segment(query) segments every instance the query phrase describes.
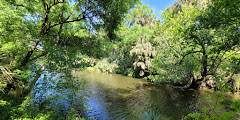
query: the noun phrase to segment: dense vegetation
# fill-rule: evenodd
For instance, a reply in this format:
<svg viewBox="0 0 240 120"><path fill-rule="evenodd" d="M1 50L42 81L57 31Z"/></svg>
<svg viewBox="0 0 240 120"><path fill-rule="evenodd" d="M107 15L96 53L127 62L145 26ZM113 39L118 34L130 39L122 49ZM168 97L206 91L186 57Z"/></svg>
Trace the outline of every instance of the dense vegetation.
<svg viewBox="0 0 240 120"><path fill-rule="evenodd" d="M239 2L217 1L196 1L179 1L164 11L162 15L162 20L157 20L151 10L146 6L139 4L126 15L124 21L118 31L116 31L117 35L115 42L110 45L104 45L109 48L107 52L108 62L117 64L119 66L110 71L104 70L110 72L114 71L117 73L135 77L144 77L153 81L154 82L169 83L187 88L198 88L205 84L210 87L214 87L216 84L225 83L232 83L232 90L237 91L236 80L232 77L239 72L239 38L240 34L239 29L239 12L238 8ZM97 64L98 69L100 65ZM104 66L103 68L109 69ZM99 64L103 64L101 61Z"/></svg>
<svg viewBox="0 0 240 120"><path fill-rule="evenodd" d="M164 11L160 20L157 20L151 9L136 0L43 0L39 1L21 0L1 0L0 5L0 89L1 94L0 99L0 111L11 111L1 115L2 119L29 118L56 118L55 109L51 108L46 109L42 103L36 103L38 108L31 107L36 104L26 104L31 102L31 97L25 97L32 91L42 90L41 87L37 87L38 79L43 76L47 71L53 73L50 75L59 77L58 85L50 88L61 90L72 88L77 91L84 88L84 82L80 82L74 79L71 75L72 68L76 68L93 67L103 72L122 74L128 76L147 79L156 84L161 83L166 83L170 84L175 88L194 88L194 89L206 87L222 92L226 91L239 92L240 80L238 76L240 69L240 0L231 1L227 0L180 0ZM212 119L224 116L210 116L203 110L202 115L198 114L192 114L187 117L204 118L208 118ZM227 102L231 106L229 109L231 113L236 113L239 109L239 101L235 102ZM64 116L62 119L69 117L77 117L75 110L69 109L69 114ZM56 81L46 77L45 83L55 83ZM15 97L12 96L14 89L20 91ZM26 112L31 111L31 115Z"/></svg>
<svg viewBox="0 0 240 120"><path fill-rule="evenodd" d="M24 118L31 119L65 119L69 116L74 118L79 116L75 110L70 108L66 109L69 113L69 115L59 116L59 107L49 108L48 102L65 98L63 98L53 93L46 96L40 94L45 93L47 89L62 91L69 91L70 93L74 93L79 90L84 89L84 82L76 80L71 76L72 68L77 67L81 68L88 65L83 63L79 64L79 60L83 61L83 54L94 56L98 57L100 53L96 52L102 47L98 46L101 42L102 38L97 37L97 33L102 31L110 38L114 37L114 31L123 19L123 15L131 8L132 8L137 1L133 0L48 0L42 0L38 1L26 0L1 0L0 5L0 57L1 77L0 82L1 88L0 111L7 111L5 112L1 112L1 119L20 119ZM94 47L93 51L89 51L89 47ZM67 96L67 100L72 100L71 97ZM40 83L39 78L43 79L42 83ZM17 95L19 97L12 97L13 94ZM39 101L32 101L33 98L37 99ZM30 98L24 97L28 94ZM72 92L69 90L75 90Z"/></svg>

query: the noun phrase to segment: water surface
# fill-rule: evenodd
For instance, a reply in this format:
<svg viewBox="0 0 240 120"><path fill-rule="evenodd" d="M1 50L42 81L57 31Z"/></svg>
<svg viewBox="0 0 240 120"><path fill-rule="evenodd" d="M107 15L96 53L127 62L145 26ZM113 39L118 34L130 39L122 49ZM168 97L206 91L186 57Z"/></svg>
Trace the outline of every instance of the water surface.
<svg viewBox="0 0 240 120"><path fill-rule="evenodd" d="M92 119L100 119L98 120L107 119L145 119L146 116L150 115L154 116L158 116L162 119L166 119L173 120L180 119L190 113L197 112L200 108L201 105L198 104L199 99L202 99L202 95L198 91L192 90L174 89L167 85L154 85L141 79L136 79L116 74L110 74L94 72L86 71L81 72L79 71L74 71L73 74L75 76L80 80L87 80L87 85L86 92L91 96L89 99L84 101L88 108L84 113L84 117Z"/></svg>

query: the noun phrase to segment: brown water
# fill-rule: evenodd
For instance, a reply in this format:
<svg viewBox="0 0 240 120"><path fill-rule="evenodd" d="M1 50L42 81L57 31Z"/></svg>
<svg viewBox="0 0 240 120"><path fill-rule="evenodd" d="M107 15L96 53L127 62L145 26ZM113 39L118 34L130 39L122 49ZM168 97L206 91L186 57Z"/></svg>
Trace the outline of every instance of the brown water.
<svg viewBox="0 0 240 120"><path fill-rule="evenodd" d="M150 118L146 116L158 117L165 120L176 120L181 119L185 116L190 113L196 112L200 109L198 101L202 101L203 95L201 95L199 91L192 90L174 89L166 85L160 85L156 86L141 79L136 79L116 74L110 74L94 72L86 71L82 72L74 71L72 74L82 80L87 80L87 91L91 96L88 100L84 101L88 108L84 113L84 117L92 119L100 119L98 120L107 119L145 119Z"/></svg>

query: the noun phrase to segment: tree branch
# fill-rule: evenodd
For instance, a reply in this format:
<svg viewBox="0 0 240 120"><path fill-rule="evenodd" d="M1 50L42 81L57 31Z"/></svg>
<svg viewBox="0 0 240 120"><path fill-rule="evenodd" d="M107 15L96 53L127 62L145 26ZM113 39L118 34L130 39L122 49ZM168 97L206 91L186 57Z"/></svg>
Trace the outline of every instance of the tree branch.
<svg viewBox="0 0 240 120"><path fill-rule="evenodd" d="M56 26L67 23L75 22L80 21L86 18L84 15L82 18L74 19L76 20L63 21L50 26L47 30L47 31Z"/></svg>
<svg viewBox="0 0 240 120"><path fill-rule="evenodd" d="M192 52L186 53L186 54L182 56L184 57L180 60L179 65L182 64L183 61L185 57L191 54L198 53L199 52L203 52L201 51L194 51Z"/></svg>
<svg viewBox="0 0 240 120"><path fill-rule="evenodd" d="M214 72L207 75L214 75L216 72L218 68L222 61L226 59L230 56L238 52L238 50L234 52L228 56L224 58L223 59L224 54L225 56L226 50L225 53L223 53L222 57L216 67L214 71L212 71Z"/></svg>
<svg viewBox="0 0 240 120"><path fill-rule="evenodd" d="M215 65L217 59L218 59L221 52L221 50L219 50L216 57L215 58L212 62L212 64L210 68L211 71Z"/></svg>
<svg viewBox="0 0 240 120"><path fill-rule="evenodd" d="M54 0L54 2L53 3L49 5L49 9L54 6L60 3L64 3L66 1L64 0L60 1L56 0L58 1Z"/></svg>
<svg viewBox="0 0 240 120"><path fill-rule="evenodd" d="M33 61L43 56L46 56L48 52L44 52L38 56L35 57L29 60L29 61Z"/></svg>
<svg viewBox="0 0 240 120"><path fill-rule="evenodd" d="M47 11L48 6L47 5L45 0L42 0L44 9L45 14Z"/></svg>
<svg viewBox="0 0 240 120"><path fill-rule="evenodd" d="M169 47L173 50L178 54L178 57L180 57L180 53L168 43L170 42L166 40L165 36L163 36L163 38Z"/></svg>

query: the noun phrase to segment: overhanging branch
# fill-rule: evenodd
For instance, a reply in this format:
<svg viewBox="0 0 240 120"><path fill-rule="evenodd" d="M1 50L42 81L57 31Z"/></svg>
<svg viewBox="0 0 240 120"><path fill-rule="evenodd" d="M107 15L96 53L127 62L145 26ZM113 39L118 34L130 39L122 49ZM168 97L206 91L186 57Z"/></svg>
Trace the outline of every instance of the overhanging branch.
<svg viewBox="0 0 240 120"><path fill-rule="evenodd" d="M47 30L47 31L56 26L67 23L75 22L80 21L86 18L84 17L78 19L67 21L65 21L58 23L55 24L50 26Z"/></svg>
<svg viewBox="0 0 240 120"><path fill-rule="evenodd" d="M192 51L194 52L185 53L187 54L183 55L183 57L180 61L179 64L183 64L182 63L185 57L191 54L193 54L198 53L203 51Z"/></svg>
<svg viewBox="0 0 240 120"><path fill-rule="evenodd" d="M46 56L48 52L43 52L43 53L29 60L29 61L33 61L41 57Z"/></svg>

